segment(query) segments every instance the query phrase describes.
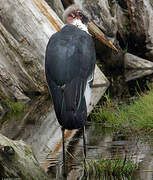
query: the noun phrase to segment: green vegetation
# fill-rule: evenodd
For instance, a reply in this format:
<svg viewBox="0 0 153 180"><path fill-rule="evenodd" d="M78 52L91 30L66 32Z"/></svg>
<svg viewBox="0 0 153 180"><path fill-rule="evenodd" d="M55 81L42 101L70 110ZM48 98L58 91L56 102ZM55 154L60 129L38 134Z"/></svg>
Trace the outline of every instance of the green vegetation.
<svg viewBox="0 0 153 180"><path fill-rule="evenodd" d="M97 66L101 69L102 69L102 65L100 61L97 59L96 62Z"/></svg>
<svg viewBox="0 0 153 180"><path fill-rule="evenodd" d="M91 118L93 122L101 122L106 126L110 126L118 129L125 128L125 129L129 128L135 131L139 131L142 130L150 134L153 134L153 89L151 89L147 94L143 94L140 96L139 94L139 98L133 102L129 104L125 104L120 106L118 105L112 105L111 98L110 100L109 95L105 95L105 96L107 100L99 109L94 112Z"/></svg>
<svg viewBox="0 0 153 180"><path fill-rule="evenodd" d="M103 159L103 158L99 156L98 160L86 160L83 164L85 171L86 177L88 177L90 179L100 179L98 180L107 179L111 180L118 179L125 179L125 178L130 180L132 177L133 172L137 170L138 168L138 164L135 164L132 160L128 158L128 160L126 157L123 159L119 157L117 157L114 159Z"/></svg>
<svg viewBox="0 0 153 180"><path fill-rule="evenodd" d="M7 99L5 101L6 106L10 109L10 111L14 113L23 112L26 106L26 105L21 102L17 101L18 102L12 102L11 100Z"/></svg>

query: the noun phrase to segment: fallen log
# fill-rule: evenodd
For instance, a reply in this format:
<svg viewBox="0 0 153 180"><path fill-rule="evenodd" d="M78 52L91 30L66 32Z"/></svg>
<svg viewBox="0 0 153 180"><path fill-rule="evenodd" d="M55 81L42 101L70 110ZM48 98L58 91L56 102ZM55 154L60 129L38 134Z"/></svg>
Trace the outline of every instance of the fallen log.
<svg viewBox="0 0 153 180"><path fill-rule="evenodd" d="M152 37L153 31L153 19L152 21L153 13L153 5L152 0L126 0L129 14L130 22L130 27L131 25L130 31L133 36L131 37L135 38L131 41L136 41L136 39L139 40L139 44L137 40L137 47L133 47L135 48L135 51L139 51L138 48L143 50L148 60L153 61L153 35ZM140 48L140 43L142 47ZM146 47L146 51L145 49Z"/></svg>
<svg viewBox="0 0 153 180"><path fill-rule="evenodd" d="M114 67L112 68L119 67L123 67L123 52L119 42L116 36L118 32L122 37L124 33L125 35L125 26L127 18L126 18L125 14L119 6L119 4L115 1L111 1L111 2L107 0L103 1L99 0L94 1L88 0L81 0L83 1L74 0L75 3L79 5L92 21L103 31L105 35L115 46L118 50L118 52L115 52L106 46L101 43L96 39L95 40L96 48L96 52L99 58L109 67Z"/></svg>
<svg viewBox="0 0 153 180"><path fill-rule="evenodd" d="M30 147L24 142L20 140L21 141L15 141L11 140L0 134L0 177L1 179L10 178L14 178L28 180L48 180L49 178L48 176L40 166L33 153Z"/></svg>
<svg viewBox="0 0 153 180"><path fill-rule="evenodd" d="M124 56L124 68L127 69L153 69L153 62L151 62L147 60L134 55L129 53L126 53Z"/></svg>
<svg viewBox="0 0 153 180"><path fill-rule="evenodd" d="M5 69L4 65L0 64L0 89L3 91L0 93L0 97L14 97L18 100L23 101L21 102L26 102L30 100L23 92L23 91L19 85L19 83L15 77L14 76L14 75L10 73L10 72Z"/></svg>
<svg viewBox="0 0 153 180"><path fill-rule="evenodd" d="M136 69L133 69L129 70L125 70L124 75L126 83L127 82L141 77L152 74L153 73L153 69L140 69L142 70L138 69L140 70Z"/></svg>
<svg viewBox="0 0 153 180"><path fill-rule="evenodd" d="M20 100L21 99L26 99L26 94L33 92L44 92L46 89L46 84L44 76L44 58L46 46L48 41L52 34L59 30L63 24L59 17L55 13L47 4L44 0L25 0L27 1L19 0L13 0L15 1L7 0L1 0L0 5L0 66L3 71L0 71L0 93L6 96L7 98ZM8 83L6 79L8 79L10 83ZM5 72L5 74L2 73Z"/></svg>
<svg viewBox="0 0 153 180"><path fill-rule="evenodd" d="M49 1L51 0L45 0L48 4L56 13L60 18L62 21L63 18L64 8L62 3L61 0L55 0Z"/></svg>

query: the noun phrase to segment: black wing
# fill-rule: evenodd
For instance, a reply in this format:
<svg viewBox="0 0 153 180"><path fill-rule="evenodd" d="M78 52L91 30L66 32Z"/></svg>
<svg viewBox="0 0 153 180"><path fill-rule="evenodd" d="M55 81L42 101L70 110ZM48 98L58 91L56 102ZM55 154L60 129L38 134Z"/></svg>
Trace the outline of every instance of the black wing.
<svg viewBox="0 0 153 180"><path fill-rule="evenodd" d="M53 100L56 114L59 122L64 128L69 129L73 129L81 127L84 125L86 119L87 113L85 100L84 93L87 81L87 80L94 70L96 58L95 55L95 50L93 41L91 36L84 31L79 29L73 25L67 25L62 29L53 35L49 41L46 51L45 66L46 77L50 91L52 95Z"/></svg>

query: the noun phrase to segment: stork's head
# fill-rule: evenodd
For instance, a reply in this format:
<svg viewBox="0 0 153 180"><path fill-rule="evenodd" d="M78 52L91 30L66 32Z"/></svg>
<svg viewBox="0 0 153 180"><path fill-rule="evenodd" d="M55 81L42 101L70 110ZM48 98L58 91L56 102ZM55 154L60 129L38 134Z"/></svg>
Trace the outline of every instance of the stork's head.
<svg viewBox="0 0 153 180"><path fill-rule="evenodd" d="M63 15L64 22L68 24L72 24L75 22L73 21L80 20L83 24L87 24L89 20L88 19L87 15L84 14L82 10L80 10L79 6L75 5L72 5L68 7L65 11Z"/></svg>
<svg viewBox="0 0 153 180"><path fill-rule="evenodd" d="M63 15L63 19L66 24L72 24L77 26L77 27L82 29L83 30L87 31L91 34L96 37L104 44L116 51L118 51L114 45L107 39L103 33L94 23L90 21L88 15L79 8L80 7L76 5L72 5L68 7L65 11Z"/></svg>

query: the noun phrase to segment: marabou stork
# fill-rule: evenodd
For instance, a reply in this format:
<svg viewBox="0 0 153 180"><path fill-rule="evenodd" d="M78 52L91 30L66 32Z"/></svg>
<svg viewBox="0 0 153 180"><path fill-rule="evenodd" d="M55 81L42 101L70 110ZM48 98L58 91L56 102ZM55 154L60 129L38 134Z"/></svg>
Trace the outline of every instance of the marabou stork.
<svg viewBox="0 0 153 180"><path fill-rule="evenodd" d="M83 128L83 136L84 154L86 157L85 143L84 128L87 117L87 107L90 102L90 86L92 85L95 66L96 60L96 56L94 44L91 34L89 32L95 34L101 41L112 49L117 50L105 37L98 27L93 23L89 21L88 17L79 9L77 5L71 5L65 12L63 16L66 24L61 30L57 32L51 37L49 41L46 49L45 64L45 69L46 77L49 89L53 100L55 112L57 117L57 119L62 128L63 152L63 163L64 173L66 173L65 160L64 135L64 130L67 129L69 130Z"/></svg>

